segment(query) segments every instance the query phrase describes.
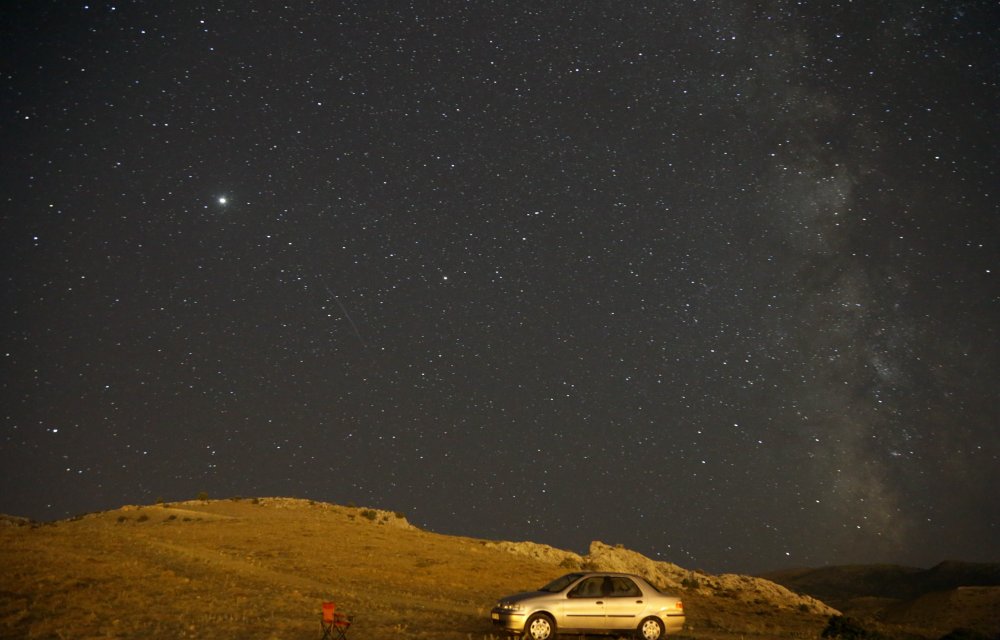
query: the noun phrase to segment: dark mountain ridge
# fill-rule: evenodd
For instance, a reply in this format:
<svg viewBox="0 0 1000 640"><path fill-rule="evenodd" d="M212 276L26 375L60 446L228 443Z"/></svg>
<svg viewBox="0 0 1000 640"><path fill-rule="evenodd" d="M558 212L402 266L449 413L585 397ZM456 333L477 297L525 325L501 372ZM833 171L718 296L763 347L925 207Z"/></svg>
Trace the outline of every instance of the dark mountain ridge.
<svg viewBox="0 0 1000 640"><path fill-rule="evenodd" d="M972 586L1000 586L1000 563L975 563L955 561L945 561L927 569L893 565L850 565L786 570L766 573L759 576L782 585L794 591L815 597L838 608L856 598L887 598L897 600L913 599L928 593Z"/></svg>

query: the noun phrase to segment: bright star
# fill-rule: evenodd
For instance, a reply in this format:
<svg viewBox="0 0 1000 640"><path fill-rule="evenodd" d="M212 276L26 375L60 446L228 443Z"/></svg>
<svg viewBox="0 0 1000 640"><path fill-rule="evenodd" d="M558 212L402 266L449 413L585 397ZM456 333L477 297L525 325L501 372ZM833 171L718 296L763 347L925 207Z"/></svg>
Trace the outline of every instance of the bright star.
<svg viewBox="0 0 1000 640"><path fill-rule="evenodd" d="M218 203L221 205L225 205L228 201L227 197L221 195L218 199Z"/></svg>

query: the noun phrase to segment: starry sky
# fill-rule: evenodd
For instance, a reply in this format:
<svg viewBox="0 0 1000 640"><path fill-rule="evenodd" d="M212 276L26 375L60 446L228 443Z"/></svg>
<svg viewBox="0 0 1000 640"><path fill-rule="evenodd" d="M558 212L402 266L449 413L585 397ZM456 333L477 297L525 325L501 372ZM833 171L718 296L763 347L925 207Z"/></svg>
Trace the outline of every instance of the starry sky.
<svg viewBox="0 0 1000 640"><path fill-rule="evenodd" d="M44 520L160 499L281 495L391 509L437 533L540 542L581 552L596 538L694 569L747 573L791 566L883 562L928 566L943 560L1000 561L1000 432L998 428L1000 213L1000 9L995 2L660 1L374 1L4 2L2 18L2 419L0 426L0 511Z"/></svg>

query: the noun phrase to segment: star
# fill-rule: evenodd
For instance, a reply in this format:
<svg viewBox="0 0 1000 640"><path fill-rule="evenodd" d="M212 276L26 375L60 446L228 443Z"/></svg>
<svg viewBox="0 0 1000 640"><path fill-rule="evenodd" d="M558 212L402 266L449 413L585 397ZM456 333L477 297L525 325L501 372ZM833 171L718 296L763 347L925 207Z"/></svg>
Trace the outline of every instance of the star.
<svg viewBox="0 0 1000 640"><path fill-rule="evenodd" d="M291 496L418 512L420 525L473 537L531 540L573 550L609 538L652 558L662 553L709 571L771 570L791 564L889 562L928 567L945 558L990 561L1000 558L997 415L995 188L1000 159L982 131L996 101L996 82L982 53L1000 47L993 3L963 3L963 15L935 9L902 18L880 4L831 13L805 3L748 13L739 0L716 0L709 17L660 4L553 2L527 10L485 3L457 12L389 10L374 2L292 8L257 0L235 4L220 32L193 3L175 3L161 37L152 37L162 12L141 3L115 14L113 47L105 43L109 22L92 7L59 24L69 37L43 37L52 17L42 3L27 3L4 40L13 117L0 121L5 146L3 254L11 257L4 281L0 512L46 519L196 493ZM336 479L302 462L335 452ZM295 39L259 25L296 24Z"/></svg>

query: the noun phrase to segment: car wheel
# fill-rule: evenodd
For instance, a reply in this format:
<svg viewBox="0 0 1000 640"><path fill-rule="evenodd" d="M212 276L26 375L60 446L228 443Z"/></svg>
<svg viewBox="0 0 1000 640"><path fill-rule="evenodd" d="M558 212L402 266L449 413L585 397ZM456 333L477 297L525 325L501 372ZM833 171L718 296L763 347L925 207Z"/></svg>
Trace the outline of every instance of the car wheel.
<svg viewBox="0 0 1000 640"><path fill-rule="evenodd" d="M650 617L643 620L637 628L637 637L642 640L659 640L664 637L664 627L661 621L656 618Z"/></svg>
<svg viewBox="0 0 1000 640"><path fill-rule="evenodd" d="M542 614L533 614L526 622L524 629L524 636L525 640L554 640L556 637L556 629L553 620L546 615Z"/></svg>

